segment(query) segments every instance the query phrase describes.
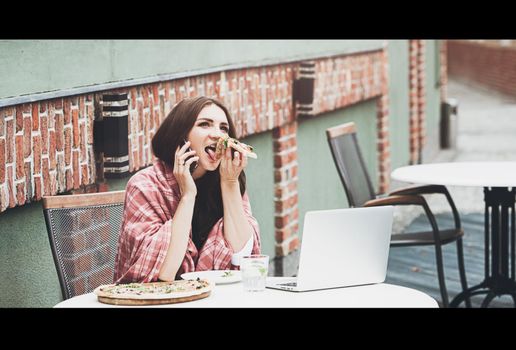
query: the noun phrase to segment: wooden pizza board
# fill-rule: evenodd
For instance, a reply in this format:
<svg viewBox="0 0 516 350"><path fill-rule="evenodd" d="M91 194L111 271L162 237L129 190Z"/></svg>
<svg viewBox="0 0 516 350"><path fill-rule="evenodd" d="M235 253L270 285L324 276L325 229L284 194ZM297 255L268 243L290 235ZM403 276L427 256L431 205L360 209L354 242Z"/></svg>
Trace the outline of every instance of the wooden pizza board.
<svg viewBox="0 0 516 350"><path fill-rule="evenodd" d="M160 299L144 299L116 298L101 296L97 296L98 301L106 304L117 305L158 305L180 303L187 302L205 298L211 294L211 290L204 293L196 295L185 297L174 298Z"/></svg>

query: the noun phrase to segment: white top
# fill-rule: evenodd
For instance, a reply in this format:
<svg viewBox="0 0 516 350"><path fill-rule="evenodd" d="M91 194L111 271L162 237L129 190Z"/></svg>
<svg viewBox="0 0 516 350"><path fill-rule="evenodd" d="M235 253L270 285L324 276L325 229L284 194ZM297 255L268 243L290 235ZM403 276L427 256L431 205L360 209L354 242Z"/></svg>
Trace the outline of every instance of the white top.
<svg viewBox="0 0 516 350"><path fill-rule="evenodd" d="M244 247L238 252L233 254L231 260L232 264L236 266L240 266L240 262L242 257L244 256L251 255L254 242L254 233L253 235L252 233L250 238Z"/></svg>
<svg viewBox="0 0 516 350"><path fill-rule="evenodd" d="M262 292L245 292L241 282L232 284L216 285L209 297L194 301L182 303L150 306L148 307L186 307L190 308L199 307L213 308L218 307L298 307L302 308L313 307L373 307L380 308L389 307L434 308L438 307L437 302L427 294L413 289L384 283L371 285L303 292L292 292L268 289ZM85 307L125 307L100 303L92 292L84 295L73 297L54 306L58 308L72 307L76 308ZM125 306L138 308L143 306ZM272 279L282 277L266 277Z"/></svg>
<svg viewBox="0 0 516 350"><path fill-rule="evenodd" d="M412 183L423 184L430 184L456 186L506 187L512 187L516 186L516 162L453 162L451 163L436 163L408 166L398 168L391 173L391 177L396 180Z"/></svg>

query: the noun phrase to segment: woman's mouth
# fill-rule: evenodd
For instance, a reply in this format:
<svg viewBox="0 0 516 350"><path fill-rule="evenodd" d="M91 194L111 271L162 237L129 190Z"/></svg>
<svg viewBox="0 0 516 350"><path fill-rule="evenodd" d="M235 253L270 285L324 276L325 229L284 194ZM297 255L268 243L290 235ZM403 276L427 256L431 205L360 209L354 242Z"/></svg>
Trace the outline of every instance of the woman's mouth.
<svg viewBox="0 0 516 350"><path fill-rule="evenodd" d="M217 161L216 156L216 144L213 144L208 146L204 149L206 153L207 153L209 158L211 162L215 162Z"/></svg>

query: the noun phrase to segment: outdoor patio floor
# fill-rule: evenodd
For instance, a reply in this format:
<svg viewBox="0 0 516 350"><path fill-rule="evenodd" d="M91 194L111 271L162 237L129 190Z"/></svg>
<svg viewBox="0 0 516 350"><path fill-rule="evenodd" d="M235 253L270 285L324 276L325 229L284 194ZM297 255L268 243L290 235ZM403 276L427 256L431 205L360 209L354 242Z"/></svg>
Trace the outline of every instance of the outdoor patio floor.
<svg viewBox="0 0 516 350"><path fill-rule="evenodd" d="M432 245L422 247L403 247L391 248L390 252L386 282L417 289L428 294L440 302L441 298L439 288L435 255L435 249ZM468 284L469 288L476 285L484 280L484 213L472 213L461 216L461 221L465 234L463 240L465 265ZM443 255L446 283L450 301L462 290L459 275L456 243L451 243L443 246ZM430 226L425 216L421 215L414 220L405 230L405 232L424 230L429 230ZM507 295L493 299L489 307L505 308L513 307L513 299ZM439 228L453 227L452 215L442 214L436 215ZM480 307L485 295L471 297L472 307Z"/></svg>

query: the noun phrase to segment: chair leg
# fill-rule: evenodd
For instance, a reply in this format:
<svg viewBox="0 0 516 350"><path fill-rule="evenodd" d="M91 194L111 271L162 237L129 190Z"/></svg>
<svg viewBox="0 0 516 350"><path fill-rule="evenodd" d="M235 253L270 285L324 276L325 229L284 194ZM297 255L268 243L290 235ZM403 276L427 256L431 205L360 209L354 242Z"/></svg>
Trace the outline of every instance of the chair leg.
<svg viewBox="0 0 516 350"><path fill-rule="evenodd" d="M466 291L468 289L466 275L465 271L464 258L463 249L462 238L457 239L457 248L458 264L462 291ZM465 303L467 308L471 308L471 303L469 295L465 297Z"/></svg>
<svg viewBox="0 0 516 350"><path fill-rule="evenodd" d="M437 267L438 277L441 295L442 299L443 307L447 308L449 307L449 303L448 294L446 288L444 274L443 260L442 255L442 250L440 244L436 244L435 246L436 256Z"/></svg>

